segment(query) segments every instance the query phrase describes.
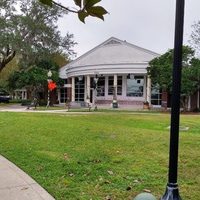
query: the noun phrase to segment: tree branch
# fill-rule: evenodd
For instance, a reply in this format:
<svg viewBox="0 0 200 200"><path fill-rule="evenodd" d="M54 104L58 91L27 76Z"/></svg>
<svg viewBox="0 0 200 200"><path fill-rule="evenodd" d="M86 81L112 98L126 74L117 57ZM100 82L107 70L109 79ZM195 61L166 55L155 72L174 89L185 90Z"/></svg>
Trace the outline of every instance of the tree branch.
<svg viewBox="0 0 200 200"><path fill-rule="evenodd" d="M0 64L0 73L6 65L7 64L15 57L16 51L13 51L13 52L8 55L10 56L8 56L1 61Z"/></svg>
<svg viewBox="0 0 200 200"><path fill-rule="evenodd" d="M75 11L68 8L52 0L52 3L64 9L65 10L70 11L68 12L78 13L78 11Z"/></svg>

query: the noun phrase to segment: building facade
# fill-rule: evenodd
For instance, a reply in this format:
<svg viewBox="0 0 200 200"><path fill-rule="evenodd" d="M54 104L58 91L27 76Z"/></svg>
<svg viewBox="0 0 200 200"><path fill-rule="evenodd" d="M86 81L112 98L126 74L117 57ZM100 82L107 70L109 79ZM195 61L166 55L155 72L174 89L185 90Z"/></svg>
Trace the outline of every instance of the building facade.
<svg viewBox="0 0 200 200"><path fill-rule="evenodd" d="M64 87L58 87L50 92L50 105L56 104L65 105L66 101L70 100L70 101L84 105L89 102L94 106L97 104L102 104L111 105L117 104L118 106L123 105L142 106L144 101L148 101L151 107L160 107L171 108L171 95L166 92L156 90L147 74L146 67L147 69L149 61L150 61L156 57L161 56L159 54L112 37L83 55L61 68L59 74L61 78L65 80ZM200 90L199 90L189 98L188 105L189 110L199 109L200 101ZM26 99L32 99L30 88L26 87L15 91L15 98ZM44 94L40 94L40 99L44 98Z"/></svg>
<svg viewBox="0 0 200 200"><path fill-rule="evenodd" d="M63 88L58 89L58 98L59 104L64 104L69 97L72 102L84 102L89 101L93 104L97 103L100 104L109 104L116 102L120 105L142 105L144 101L152 102L156 106L161 106L161 94L159 91L151 90L151 81L147 76L146 66L148 66L148 62L159 55L156 53L131 44L113 37L112 37L88 52L66 65L60 69L60 77L66 80Z"/></svg>

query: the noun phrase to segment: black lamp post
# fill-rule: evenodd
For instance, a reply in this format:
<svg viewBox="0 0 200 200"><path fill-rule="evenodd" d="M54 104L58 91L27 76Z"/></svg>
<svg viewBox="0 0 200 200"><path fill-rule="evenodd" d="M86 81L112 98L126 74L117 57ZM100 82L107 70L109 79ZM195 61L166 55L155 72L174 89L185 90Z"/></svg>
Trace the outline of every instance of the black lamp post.
<svg viewBox="0 0 200 200"><path fill-rule="evenodd" d="M98 111L97 104L97 90L98 84L97 86L98 82L98 76L99 72L97 70L93 73L95 74L94 81L95 89L94 87L95 93L95 97L94 101L95 105L94 110L97 111Z"/></svg>
<svg viewBox="0 0 200 200"><path fill-rule="evenodd" d="M163 200L182 200L182 199L179 194L178 186L177 182L178 160L178 152L179 130L180 108L180 92L181 86L182 52L183 35L184 15L184 5L185 1L183 0L177 0L176 3L176 15L175 30L174 51L173 72L172 98L171 120L170 139L169 165L168 183L167 183L165 195L160 199Z"/></svg>

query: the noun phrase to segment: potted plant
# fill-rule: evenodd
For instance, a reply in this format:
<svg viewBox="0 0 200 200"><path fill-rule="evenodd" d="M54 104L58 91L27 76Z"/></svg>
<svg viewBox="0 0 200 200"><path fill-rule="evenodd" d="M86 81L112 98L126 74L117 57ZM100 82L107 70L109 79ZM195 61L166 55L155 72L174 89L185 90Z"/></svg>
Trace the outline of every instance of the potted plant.
<svg viewBox="0 0 200 200"><path fill-rule="evenodd" d="M149 102L148 101L144 101L143 104L143 109L149 109Z"/></svg>
<svg viewBox="0 0 200 200"><path fill-rule="evenodd" d="M66 106L68 107L70 102L71 102L70 98L68 97L66 101Z"/></svg>
<svg viewBox="0 0 200 200"><path fill-rule="evenodd" d="M113 102L112 105L113 108L118 108L118 103L117 102Z"/></svg>

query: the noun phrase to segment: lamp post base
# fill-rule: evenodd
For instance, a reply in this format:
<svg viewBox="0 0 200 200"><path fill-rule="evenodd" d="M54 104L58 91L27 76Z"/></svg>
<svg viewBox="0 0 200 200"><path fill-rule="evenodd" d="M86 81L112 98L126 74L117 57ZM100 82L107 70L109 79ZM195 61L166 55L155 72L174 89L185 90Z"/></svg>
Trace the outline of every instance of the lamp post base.
<svg viewBox="0 0 200 200"><path fill-rule="evenodd" d="M166 191L163 197L162 196L160 200L182 200L182 199L179 194L178 185L179 184L168 183L166 187Z"/></svg>
<svg viewBox="0 0 200 200"><path fill-rule="evenodd" d="M51 107L50 106L50 101L48 100L46 107L47 108Z"/></svg>

